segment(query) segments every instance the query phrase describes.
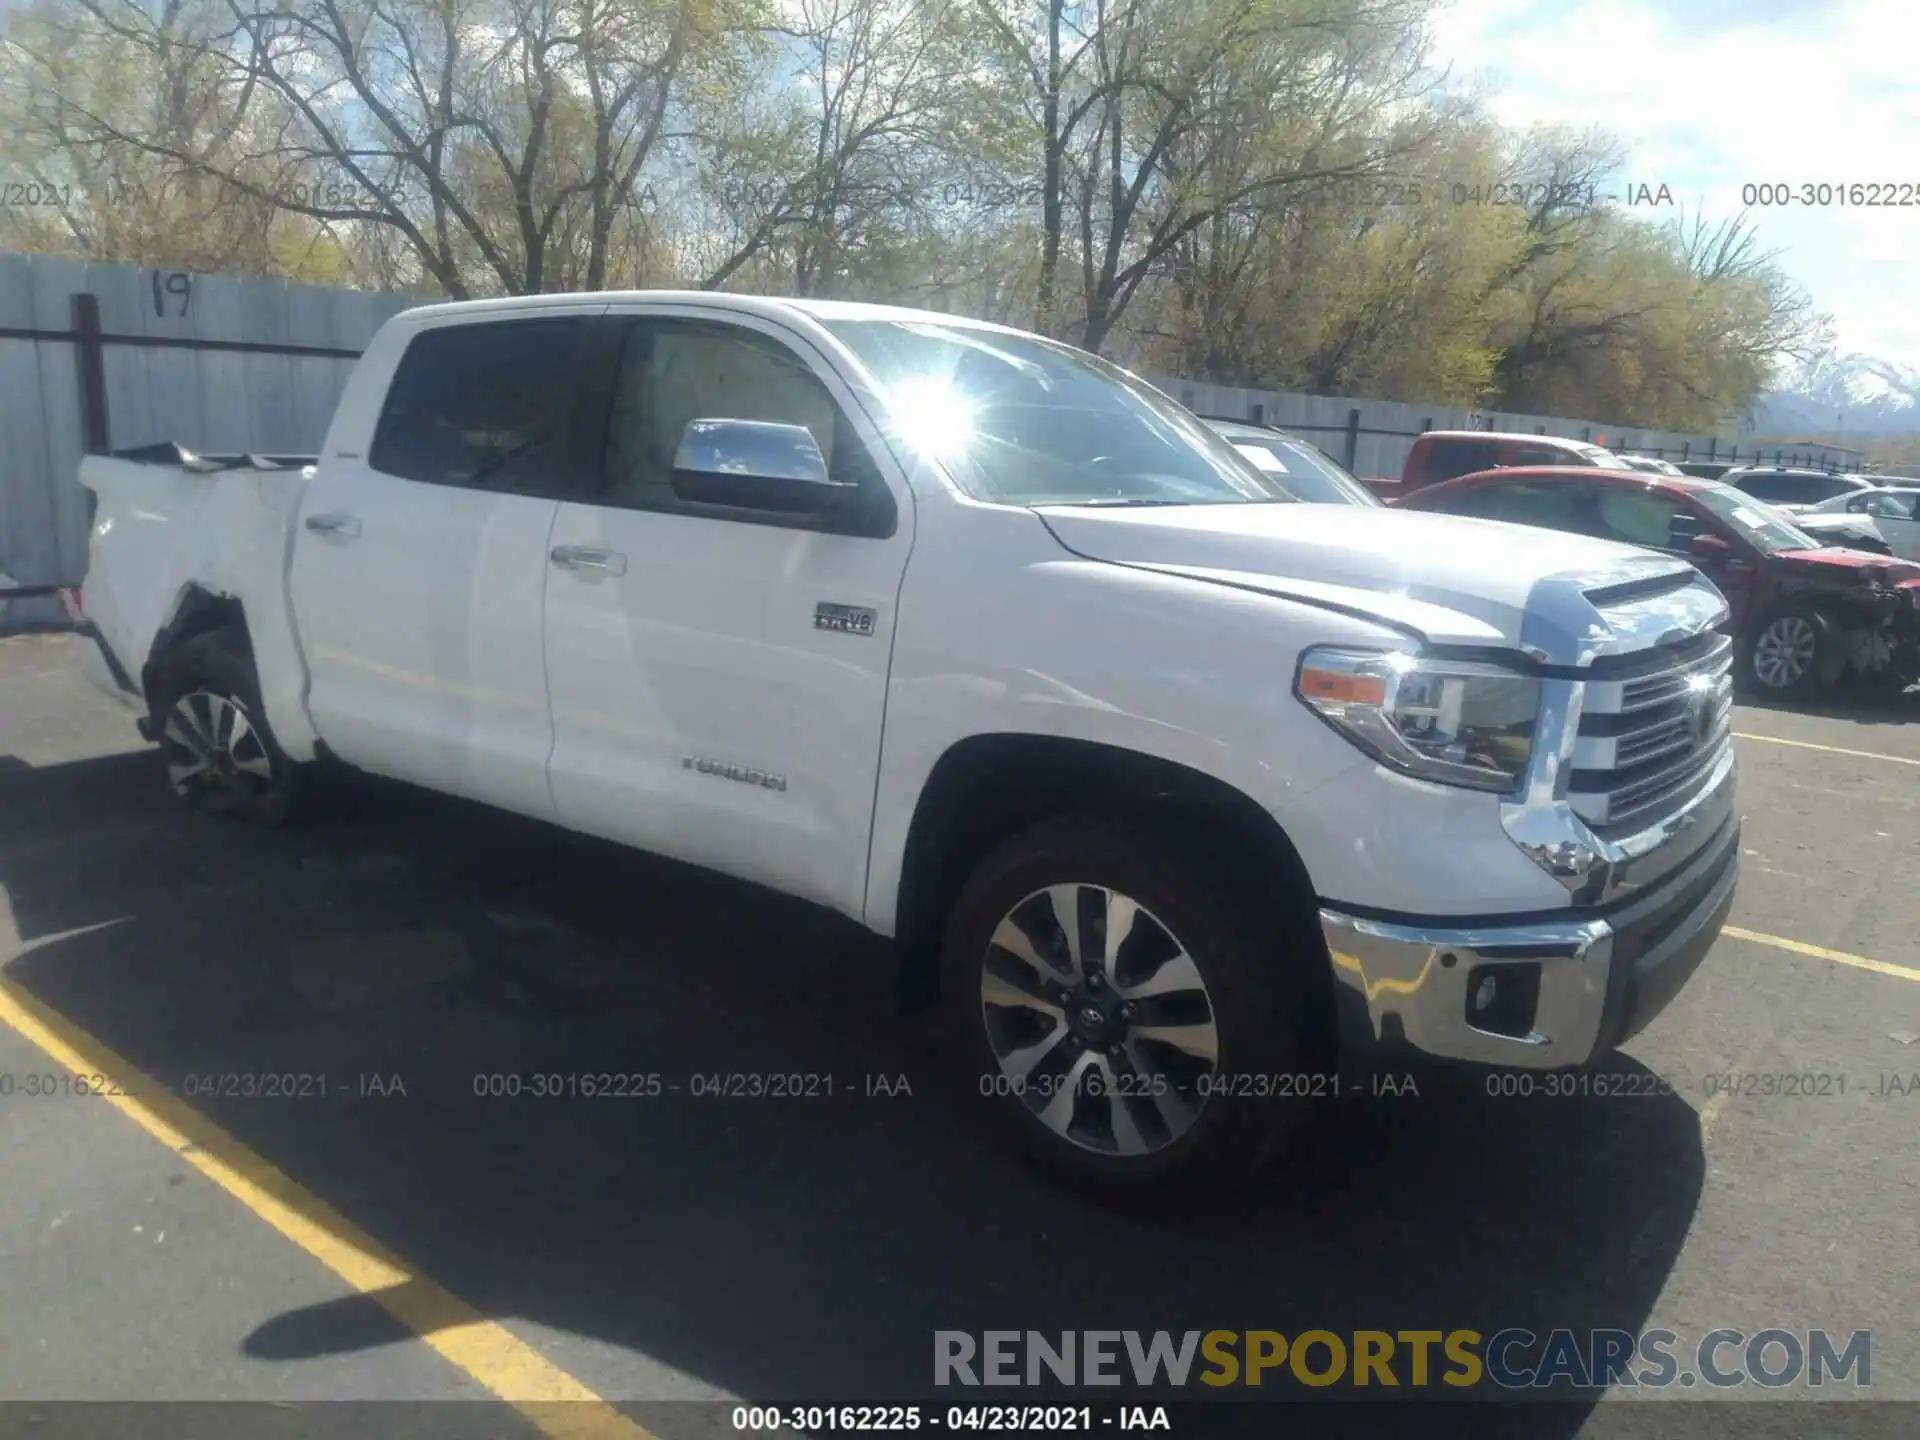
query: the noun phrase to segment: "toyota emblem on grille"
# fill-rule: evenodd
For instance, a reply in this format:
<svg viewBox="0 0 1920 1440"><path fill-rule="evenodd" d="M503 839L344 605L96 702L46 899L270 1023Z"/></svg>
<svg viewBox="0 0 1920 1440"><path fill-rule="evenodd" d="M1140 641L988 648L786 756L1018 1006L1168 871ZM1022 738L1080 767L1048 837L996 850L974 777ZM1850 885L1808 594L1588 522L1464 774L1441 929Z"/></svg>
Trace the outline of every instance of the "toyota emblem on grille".
<svg viewBox="0 0 1920 1440"><path fill-rule="evenodd" d="M1688 731L1694 744L1698 746L1705 743L1711 730L1714 717L1715 691L1704 688L1695 688L1687 699L1686 719Z"/></svg>

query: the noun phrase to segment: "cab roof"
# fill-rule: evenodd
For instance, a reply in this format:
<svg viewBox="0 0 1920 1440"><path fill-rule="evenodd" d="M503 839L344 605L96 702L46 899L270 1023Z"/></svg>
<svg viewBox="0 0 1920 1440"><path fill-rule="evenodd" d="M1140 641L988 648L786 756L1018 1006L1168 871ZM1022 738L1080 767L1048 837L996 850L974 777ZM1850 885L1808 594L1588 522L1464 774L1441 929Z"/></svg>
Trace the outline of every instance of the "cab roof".
<svg viewBox="0 0 1920 1440"><path fill-rule="evenodd" d="M663 305L690 304L762 315L801 314L817 321L903 321L1014 334L1028 333L1009 327L945 312L843 300L738 294L729 292L693 290L634 289L547 293L438 303L410 308L400 314L427 320L474 318L531 309L590 308L636 301Z"/></svg>

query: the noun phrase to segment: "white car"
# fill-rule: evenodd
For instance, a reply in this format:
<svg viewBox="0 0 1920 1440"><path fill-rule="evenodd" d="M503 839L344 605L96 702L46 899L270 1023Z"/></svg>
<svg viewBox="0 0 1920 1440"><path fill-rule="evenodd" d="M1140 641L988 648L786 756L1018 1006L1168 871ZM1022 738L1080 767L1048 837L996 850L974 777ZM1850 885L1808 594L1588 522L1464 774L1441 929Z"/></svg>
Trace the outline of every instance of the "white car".
<svg viewBox="0 0 1920 1440"><path fill-rule="evenodd" d="M1810 533L1818 533L1813 522L1825 523L1829 517L1842 517L1871 524L1887 544L1892 554L1908 560L1920 560L1920 513L1915 512L1920 503L1920 488L1888 486L1844 494L1798 511L1793 522Z"/></svg>
<svg viewBox="0 0 1920 1440"><path fill-rule="evenodd" d="M1204 423L1145 382L1065 344L948 315L837 302L665 291L553 295L413 308L388 321L359 361L313 465L181 457L86 458L79 479L99 497L84 590L96 679L127 701L189 806L267 822L290 815L323 759L449 792L765 885L840 912L892 941L900 966L942 992L969 1102L1054 1173L1106 1192L1217 1187L1334 1094L1343 1055L1421 1053L1496 1066L1563 1068L1605 1055L1667 1004L1708 951L1731 905L1739 852L1725 598L1686 559L1574 535L1368 505L1299 503Z"/></svg>
<svg viewBox="0 0 1920 1440"><path fill-rule="evenodd" d="M1890 555L1895 553L1878 528L1874 516L1858 513L1811 514L1803 507L1768 506L1771 510L1791 525L1824 544Z"/></svg>
<svg viewBox="0 0 1920 1440"><path fill-rule="evenodd" d="M1331 503L1379 506L1383 502L1358 479L1306 440L1276 428L1212 417L1201 417L1251 463L1300 500L1311 503Z"/></svg>

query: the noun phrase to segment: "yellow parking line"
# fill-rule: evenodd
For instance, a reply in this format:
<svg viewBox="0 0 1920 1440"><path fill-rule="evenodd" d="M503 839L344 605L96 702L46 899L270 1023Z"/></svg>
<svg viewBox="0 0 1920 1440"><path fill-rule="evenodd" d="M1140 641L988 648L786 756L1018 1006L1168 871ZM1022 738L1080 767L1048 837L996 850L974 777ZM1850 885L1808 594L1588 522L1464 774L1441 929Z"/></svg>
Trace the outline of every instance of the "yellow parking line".
<svg viewBox="0 0 1920 1440"><path fill-rule="evenodd" d="M405 1263L315 1195L133 1067L111 1049L4 977L0 977L0 1019L77 1076L106 1078L110 1093L101 1097L262 1219L423 1338L435 1351L515 1409L552 1440L654 1440L649 1432L523 1341Z"/></svg>
<svg viewBox="0 0 1920 1440"><path fill-rule="evenodd" d="M1722 934L1734 938L1762 944L1856 968L1912 981L1920 982L1920 970L1766 934L1729 925L1723 927Z"/></svg>
<svg viewBox="0 0 1920 1440"><path fill-rule="evenodd" d="M1759 741L1861 758L1867 758L1911 765L1920 765L1920 758L1902 757L1882 753L1838 747L1753 733L1733 732L1736 739Z"/></svg>

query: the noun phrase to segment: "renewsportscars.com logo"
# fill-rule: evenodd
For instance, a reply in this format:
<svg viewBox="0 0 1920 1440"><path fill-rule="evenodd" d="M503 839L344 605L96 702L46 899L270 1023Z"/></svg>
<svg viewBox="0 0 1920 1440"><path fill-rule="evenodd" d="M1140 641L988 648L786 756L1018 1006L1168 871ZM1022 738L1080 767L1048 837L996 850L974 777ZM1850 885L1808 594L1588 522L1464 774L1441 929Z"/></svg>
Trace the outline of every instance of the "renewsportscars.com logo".
<svg viewBox="0 0 1920 1440"><path fill-rule="evenodd" d="M1850 1385L1864 1389L1871 1385L1871 1331L1853 1330L1841 1342L1825 1330L1715 1328L1689 1346L1671 1330L1555 1329L1543 1335L1517 1326L1485 1334L1474 1330L1236 1331L935 1331L934 1382L941 1387L1097 1386L1249 1388L1271 1386L1530 1390L1619 1386L1626 1388Z"/></svg>

